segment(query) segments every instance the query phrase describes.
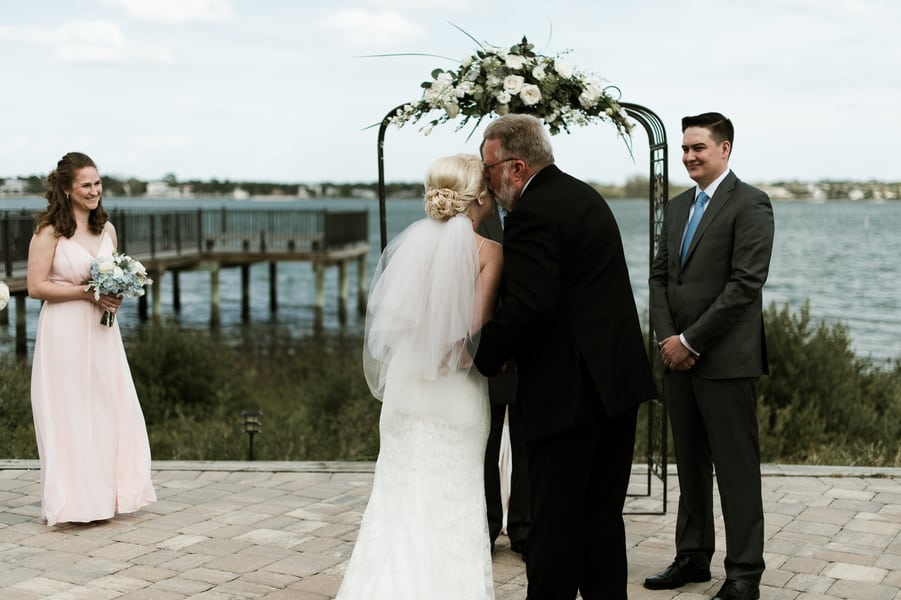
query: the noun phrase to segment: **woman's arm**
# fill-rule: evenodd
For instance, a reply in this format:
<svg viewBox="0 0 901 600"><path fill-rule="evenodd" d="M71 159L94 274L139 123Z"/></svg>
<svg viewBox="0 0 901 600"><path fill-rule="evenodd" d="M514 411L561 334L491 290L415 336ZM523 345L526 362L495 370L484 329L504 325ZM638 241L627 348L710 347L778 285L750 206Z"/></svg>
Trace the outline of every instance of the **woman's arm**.
<svg viewBox="0 0 901 600"><path fill-rule="evenodd" d="M98 304L102 309L114 312L120 306L122 299L114 296L102 295L98 301L94 299L93 293L86 291L84 285L61 285L50 280L49 276L58 241L52 226L45 226L33 235L29 247L27 267L27 283L28 295L32 298L49 302L60 302L80 300L85 300Z"/></svg>
<svg viewBox="0 0 901 600"><path fill-rule="evenodd" d="M49 280L49 276L58 240L52 226L45 226L33 235L29 248L27 266L27 286L29 297L50 302L57 302L77 300L93 300L91 293L85 292L83 286L60 285Z"/></svg>

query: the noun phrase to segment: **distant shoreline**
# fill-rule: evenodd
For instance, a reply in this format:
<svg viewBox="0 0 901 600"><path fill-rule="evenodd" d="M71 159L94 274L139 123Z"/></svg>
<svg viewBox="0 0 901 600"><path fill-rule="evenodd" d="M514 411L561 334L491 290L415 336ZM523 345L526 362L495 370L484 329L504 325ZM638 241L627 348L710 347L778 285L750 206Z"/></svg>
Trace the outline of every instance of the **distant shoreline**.
<svg viewBox="0 0 901 600"><path fill-rule="evenodd" d="M133 180L126 182L104 177L105 198L113 199L149 199L206 201L255 200L271 202L286 202L346 199L353 200L373 200L379 197L378 183L332 184L279 184L244 182L144 182ZM839 200L883 202L901 200L901 182L822 181L818 182L748 182L764 191L775 201L793 200L821 202ZM646 178L634 177L624 185L616 185L588 182L606 199L645 199L648 195L648 182ZM43 181L36 177L0 180L0 199L42 197ZM388 199L419 199L422 195L422 183L386 183L385 190ZM668 188L669 198L690 188L693 184L670 182Z"/></svg>

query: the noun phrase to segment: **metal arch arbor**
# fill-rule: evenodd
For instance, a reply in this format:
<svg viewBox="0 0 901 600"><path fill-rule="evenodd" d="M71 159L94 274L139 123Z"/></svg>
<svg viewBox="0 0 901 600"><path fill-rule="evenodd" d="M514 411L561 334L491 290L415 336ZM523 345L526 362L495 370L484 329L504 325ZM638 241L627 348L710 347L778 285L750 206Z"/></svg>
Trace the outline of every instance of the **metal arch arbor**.
<svg viewBox="0 0 901 600"><path fill-rule="evenodd" d="M653 260L659 243L661 243L663 219L668 196L668 172L666 132L662 121L653 111L641 105L630 103L619 103L629 117L641 124L647 133L649 144L649 266ZM626 514L665 514L667 507L667 491L668 452L667 433L668 427L666 407L662 400L662 391L658 383L658 399L651 400L647 407L647 472L644 492L630 495L650 497L652 493L652 484L654 476L662 482L662 497L660 509L655 511L626 511ZM404 105L400 105L386 114L379 127L377 149L380 247L383 251L387 244L386 192L384 168L384 138L391 119ZM653 333L653 327L649 325L647 341L648 357L656 355L656 345ZM652 365L658 363L652 359Z"/></svg>

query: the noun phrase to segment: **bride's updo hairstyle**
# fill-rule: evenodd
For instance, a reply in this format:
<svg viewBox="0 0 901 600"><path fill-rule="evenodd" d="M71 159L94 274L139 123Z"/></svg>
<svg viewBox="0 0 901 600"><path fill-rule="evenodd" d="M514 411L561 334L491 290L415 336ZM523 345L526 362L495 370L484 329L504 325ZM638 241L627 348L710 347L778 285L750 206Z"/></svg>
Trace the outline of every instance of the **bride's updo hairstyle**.
<svg viewBox="0 0 901 600"><path fill-rule="evenodd" d="M486 188L481 159L477 155L459 154L438 159L429 166L425 178L425 186L424 205L426 214L432 219L445 221L459 214L465 214L472 202L477 199Z"/></svg>

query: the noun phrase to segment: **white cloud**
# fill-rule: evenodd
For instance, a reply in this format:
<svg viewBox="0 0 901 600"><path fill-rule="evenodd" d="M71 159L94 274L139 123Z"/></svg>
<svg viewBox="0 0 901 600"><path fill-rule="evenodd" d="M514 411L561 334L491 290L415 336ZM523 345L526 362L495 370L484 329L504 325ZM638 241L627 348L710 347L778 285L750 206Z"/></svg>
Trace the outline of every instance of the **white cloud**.
<svg viewBox="0 0 901 600"><path fill-rule="evenodd" d="M107 4L124 8L132 18L139 20L170 24L177 24L193 22L214 22L231 20L234 12L227 0L107 0Z"/></svg>
<svg viewBox="0 0 901 600"><path fill-rule="evenodd" d="M417 41L424 38L425 30L415 23L396 13L390 12L373 13L362 9L353 9L340 12L325 20L326 27L340 32L348 44L359 47L373 46L384 47L391 46L395 47L399 44Z"/></svg>
<svg viewBox="0 0 901 600"><path fill-rule="evenodd" d="M135 139L135 144L140 147L149 148L181 147L190 145L192 142L190 138L184 135L176 134L163 134L159 135L145 136Z"/></svg>
<svg viewBox="0 0 901 600"><path fill-rule="evenodd" d="M75 63L116 64L132 60L157 63L172 63L174 59L168 49L157 45L141 45L128 42L122 30L117 24L107 21L80 20L67 23L55 28L42 29L36 28L0 28L0 40L54 48L53 57L60 62Z"/></svg>

